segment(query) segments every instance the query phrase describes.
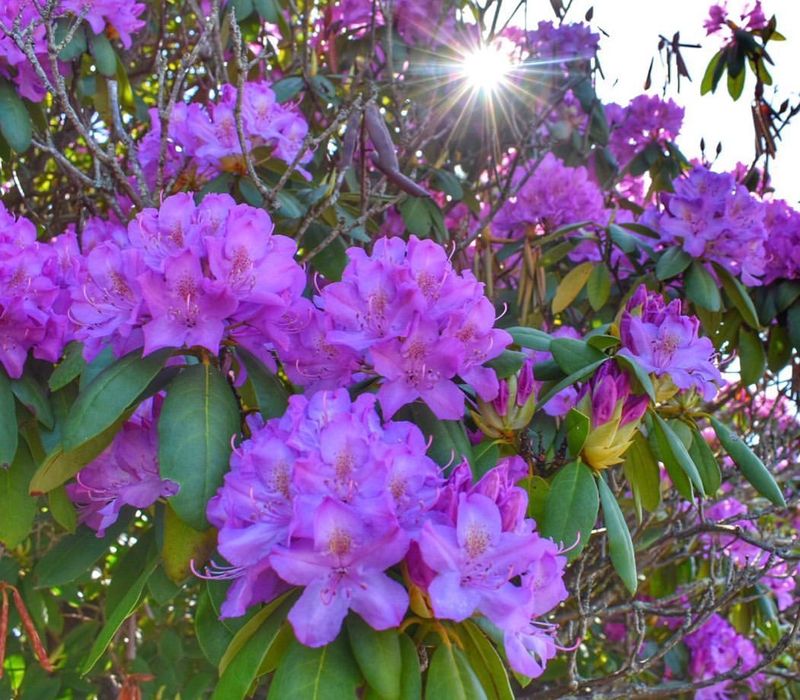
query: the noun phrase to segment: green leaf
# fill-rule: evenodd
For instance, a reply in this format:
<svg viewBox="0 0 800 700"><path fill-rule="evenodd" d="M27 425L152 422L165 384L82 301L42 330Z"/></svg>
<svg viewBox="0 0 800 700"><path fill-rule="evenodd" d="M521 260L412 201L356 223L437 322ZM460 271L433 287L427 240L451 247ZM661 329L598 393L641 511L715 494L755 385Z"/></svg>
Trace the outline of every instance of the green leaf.
<svg viewBox="0 0 800 700"><path fill-rule="evenodd" d="M669 279L681 273L691 264L692 260L691 256L679 247L675 246L668 249L662 254L657 263L656 268L656 275L659 280L664 280Z"/></svg>
<svg viewBox="0 0 800 700"><path fill-rule="evenodd" d="M475 672L462 652L453 645L441 645L434 650L428 671L424 697L431 700L445 699L450 700L489 700Z"/></svg>
<svg viewBox="0 0 800 700"><path fill-rule="evenodd" d="M296 76L288 76L272 84L272 89L275 94L276 100L279 104L286 102L294 98L305 87L305 83L302 77Z"/></svg>
<svg viewBox="0 0 800 700"><path fill-rule="evenodd" d="M682 440L673 430L657 413L653 413L653 423L657 438L659 455L671 476L675 473L675 465L687 476L691 483L701 495L706 495L703 483L697 468Z"/></svg>
<svg viewBox="0 0 800 700"><path fill-rule="evenodd" d="M744 88L746 72L742 69L737 75L732 75L729 68L727 83L728 92L734 101L738 100L742 93Z"/></svg>
<svg viewBox="0 0 800 700"><path fill-rule="evenodd" d="M351 649L362 674L371 688L377 692L384 700L400 700L400 685L402 666L399 632L393 629L382 631L375 630L355 614L350 614L346 620L347 632Z"/></svg>
<svg viewBox="0 0 800 700"><path fill-rule="evenodd" d="M89 49L95 60L95 65L99 73L105 77L112 78L116 78L117 58L114 49L109 40L103 32L89 37Z"/></svg>
<svg viewBox="0 0 800 700"><path fill-rule="evenodd" d="M727 296L739 312L743 320L752 328L759 329L758 315L752 300L746 288L726 269L720 265L714 263L714 268L725 292Z"/></svg>
<svg viewBox="0 0 800 700"><path fill-rule="evenodd" d="M519 326L505 329L511 336L515 344L521 347L541 351L549 351L552 338L549 334L538 329L523 327Z"/></svg>
<svg viewBox="0 0 800 700"><path fill-rule="evenodd" d="M32 125L31 118L22 100L17 94L11 85L5 80L0 78L0 122L0 132L10 147L19 154L26 151L32 143Z"/></svg>
<svg viewBox="0 0 800 700"><path fill-rule="evenodd" d="M544 522L540 524L542 534L565 547L573 547L567 555L570 560L574 560L587 544L597 518L599 503L598 493L595 480L587 466L576 460L561 469L552 481L546 505Z"/></svg>
<svg viewBox="0 0 800 700"><path fill-rule="evenodd" d="M281 16L280 13L280 9L277 0L253 0L253 4L257 12L261 18L273 24L278 24Z"/></svg>
<svg viewBox="0 0 800 700"><path fill-rule="evenodd" d="M486 366L492 368L499 379L505 379L516 373L522 366L527 356L521 352L509 350L504 350L498 357L486 362Z"/></svg>
<svg viewBox="0 0 800 700"><path fill-rule="evenodd" d="M701 82L701 95L704 95L715 90L721 74L721 67L724 66L723 58L725 50L721 49L713 56L706 69Z"/></svg>
<svg viewBox="0 0 800 700"><path fill-rule="evenodd" d="M136 579L147 566L155 555L155 528L150 528L143 533L139 532L137 541L133 544L118 545L115 555L116 560L111 571L111 580L105 593L103 605L106 616L110 615L127 593L131 582Z"/></svg>
<svg viewBox="0 0 800 700"><path fill-rule="evenodd" d="M231 8L235 13L237 23L240 23L251 15L254 10L254 5L253 0L231 0Z"/></svg>
<svg viewBox="0 0 800 700"><path fill-rule="evenodd" d="M219 663L220 680L215 689L211 700L236 700L248 696L251 686L256 678L263 662L279 635L289 610L294 602L294 596L284 595L259 610L233 637Z"/></svg>
<svg viewBox="0 0 800 700"><path fill-rule="evenodd" d="M83 344L73 341L66 346L62 360L54 369L48 381L48 384L51 391L58 391L78 377L86 364L83 358Z"/></svg>
<svg viewBox="0 0 800 700"><path fill-rule="evenodd" d="M217 490L228 467L232 438L240 429L239 407L230 386L217 369L206 363L187 367L169 385L158 423L160 468L162 478L171 479L180 485L180 491L169 500L178 516L198 531L208 527L205 512L207 503Z"/></svg>
<svg viewBox="0 0 800 700"><path fill-rule="evenodd" d="M767 365L772 372L778 372L790 362L792 354L791 350L792 344L787 329L783 326L778 325L770 326L767 354Z"/></svg>
<svg viewBox="0 0 800 700"><path fill-rule="evenodd" d="M105 536L101 538L92 530L85 526L78 527L76 533L62 538L36 563L33 572L36 578L38 588L51 588L71 582L90 571L97 560L107 551L109 546L116 543L117 537L127 526L131 516L125 514L112 526L107 530Z"/></svg>
<svg viewBox="0 0 800 700"><path fill-rule="evenodd" d="M454 200L459 201L463 198L464 194L463 188L459 179L451 172L444 170L435 170L433 181L435 187L441 191L449 195Z"/></svg>
<svg viewBox="0 0 800 700"><path fill-rule="evenodd" d="M98 634L86 659L81 667L81 675L86 675L92 669L103 654L122 624L138 606L147 581L155 569L158 563L158 559L154 553L148 564L131 584L116 606L108 614L104 625Z"/></svg>
<svg viewBox="0 0 800 700"><path fill-rule="evenodd" d="M123 423L133 411L128 410L113 424L102 433L82 444L74 450L66 451L60 446L51 451L33 475L30 485L30 494L36 494L46 493L58 487L72 477L84 466L101 454L111 442Z"/></svg>
<svg viewBox="0 0 800 700"><path fill-rule="evenodd" d="M615 569L631 595L635 595L638 585L634 549L630 533L623 514L616 499L602 476L598 476L597 483L608 537L610 558Z"/></svg>
<svg viewBox="0 0 800 700"><path fill-rule="evenodd" d="M650 376L641 366L637 361L630 357L623 355L616 355L615 360L623 369L627 369L633 374L639 385L642 389L655 404L656 401L656 393Z"/></svg>
<svg viewBox="0 0 800 700"><path fill-rule="evenodd" d="M172 507L168 503L165 510L163 546L161 551L162 563L164 571L173 582L180 583L190 574L190 562L194 562L198 568L208 559L213 552L216 544L216 531L210 528L201 532L187 524L176 515Z"/></svg>
<svg viewBox="0 0 800 700"><path fill-rule="evenodd" d="M763 378L766 367L766 353L757 332L749 328L739 327L739 341L738 345L742 385L748 386L756 383Z"/></svg>
<svg viewBox="0 0 800 700"><path fill-rule="evenodd" d="M559 284L552 302L552 313L558 314L568 307L576 298L588 281L594 267L593 263L587 261L571 269L564 277Z"/></svg>
<svg viewBox="0 0 800 700"><path fill-rule="evenodd" d="M198 596L198 602L194 618L194 624L195 636L204 655L212 665L217 666L233 638L233 633L228 630L220 621L212 603L207 588Z"/></svg>
<svg viewBox="0 0 800 700"><path fill-rule="evenodd" d="M357 665L352 655L344 635L340 634L334 642L321 648L311 648L294 641L289 648L280 663L270 686L268 696L269 700L338 700L356 697L356 688L361 684L361 676ZM229 696L220 695L218 700L228 700Z"/></svg>
<svg viewBox="0 0 800 700"><path fill-rule="evenodd" d="M0 492L3 498L3 513L0 519L0 542L8 549L13 549L27 538L31 530L37 510L37 504L36 499L28 495L28 488L31 474L33 470L30 452L23 442L19 447L10 467L0 469Z"/></svg>
<svg viewBox="0 0 800 700"><path fill-rule="evenodd" d="M397 207L402 217L408 232L423 238L429 237L433 223L430 210L426 205L425 198L410 196Z"/></svg>
<svg viewBox="0 0 800 700"><path fill-rule="evenodd" d="M10 382L4 371L0 370L0 469L7 468L12 462L17 452L18 440L18 431L15 402Z"/></svg>
<svg viewBox="0 0 800 700"><path fill-rule="evenodd" d="M537 408L541 408L554 396L563 389L576 383L592 373L610 358L604 355L603 358L583 367L557 382L540 395Z"/></svg>
<svg viewBox="0 0 800 700"><path fill-rule="evenodd" d="M288 394L283 384L260 360L247 350L240 346L235 350L247 371L248 379L253 386L261 415L266 419L278 417L283 415L288 405Z"/></svg>
<svg viewBox="0 0 800 700"><path fill-rule="evenodd" d="M554 338L551 343L550 350L556 363L568 374L577 372L597 362L609 359L604 353L592 347L586 341L570 338Z"/></svg>
<svg viewBox="0 0 800 700"><path fill-rule="evenodd" d="M479 679L488 697L497 700L514 700L514 695L510 685L508 674L500 656L483 631L469 620L465 620L459 628L465 633L460 636L465 646L464 652L471 667Z"/></svg>
<svg viewBox="0 0 800 700"><path fill-rule="evenodd" d="M409 420L418 426L426 437L432 441L427 454L441 466L452 464L458 464L463 458L467 458L469 462L473 462L472 448L462 422L442 420L436 417L427 405L420 402L416 402L401 409L399 413L395 416L395 420Z"/></svg>
<svg viewBox="0 0 800 700"><path fill-rule="evenodd" d="M39 422L47 428L52 430L55 420L52 408L48 400L46 392L36 379L28 375L24 375L19 379L11 380L11 388L14 394L21 404L33 414Z"/></svg>
<svg viewBox="0 0 800 700"><path fill-rule="evenodd" d="M62 61L70 61L78 57L87 50L87 45L85 27L85 23L81 23L74 33L71 39L58 54L58 58ZM54 36L56 44L60 45L66 37L69 30L72 24L72 20L65 17L61 17L55 20L55 27Z"/></svg>
<svg viewBox="0 0 800 700"><path fill-rule="evenodd" d="M318 254L311 259L311 266L330 281L337 281L341 279L342 273L347 263L346 247L340 237L333 241ZM309 251L313 250L326 239L332 229L318 224L312 224L303 238L303 248Z"/></svg>
<svg viewBox="0 0 800 700"><path fill-rule="evenodd" d="M631 488L638 517L641 522L643 508L650 512L654 512L661 503L660 474L658 465L645 438L637 431L630 446L624 455L623 471Z"/></svg>
<svg viewBox="0 0 800 700"><path fill-rule="evenodd" d="M698 261L693 261L686 274L684 280L687 294L690 300L705 309L712 311L717 311L721 310L722 305L720 293L717 284L704 265Z"/></svg>
<svg viewBox="0 0 800 700"><path fill-rule="evenodd" d="M589 417L577 409L573 407L567 414L565 422L567 434L567 441L569 452L572 457L577 459L589 434L591 423Z"/></svg>
<svg viewBox="0 0 800 700"><path fill-rule="evenodd" d="M137 398L142 394L161 369L167 359L173 352L169 349L162 349L144 358L140 357L140 351L135 351L118 360L102 371L81 391L71 409L64 425L63 441L64 451L69 452L100 435L115 423L129 409L135 407Z"/></svg>
<svg viewBox="0 0 800 700"><path fill-rule="evenodd" d="M694 429L692 432L692 441L689 451L690 455L698 469L707 494L713 496L717 492L721 485L721 471L717 460L709 445L698 430Z"/></svg>
<svg viewBox="0 0 800 700"><path fill-rule="evenodd" d="M422 680L419 656L413 641L405 634L400 634L400 644L402 663L402 670L400 690L400 697L404 700L420 700L422 692Z"/></svg>
<svg viewBox="0 0 800 700"><path fill-rule="evenodd" d="M544 520L550 488L550 483L538 475L530 476L517 483L520 487L525 489L528 495L528 504L527 515L532 518L538 523Z"/></svg>
<svg viewBox="0 0 800 700"><path fill-rule="evenodd" d="M48 507L55 521L69 533L75 533L77 526L77 513L75 507L67 494L63 485L48 492Z"/></svg>
<svg viewBox="0 0 800 700"><path fill-rule="evenodd" d="M604 263L595 265L587 282L587 295L590 305L593 310L597 311L601 309L609 299L611 287L611 279L608 269Z"/></svg>
<svg viewBox="0 0 800 700"><path fill-rule="evenodd" d="M785 507L786 503L780 488L772 475L763 463L742 440L740 436L735 434L716 418L711 416L710 421L721 444L740 469L742 473L751 485L776 506Z"/></svg>

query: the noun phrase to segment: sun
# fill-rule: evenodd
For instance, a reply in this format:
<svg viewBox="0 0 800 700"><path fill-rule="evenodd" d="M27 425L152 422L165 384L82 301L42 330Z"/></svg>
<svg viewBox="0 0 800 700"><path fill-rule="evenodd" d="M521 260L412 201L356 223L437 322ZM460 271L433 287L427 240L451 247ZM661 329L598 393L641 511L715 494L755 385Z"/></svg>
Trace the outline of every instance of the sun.
<svg viewBox="0 0 800 700"><path fill-rule="evenodd" d="M505 83L512 66L510 59L496 48L490 45L486 45L465 56L462 62L461 71L464 78L473 89L485 93L493 93Z"/></svg>

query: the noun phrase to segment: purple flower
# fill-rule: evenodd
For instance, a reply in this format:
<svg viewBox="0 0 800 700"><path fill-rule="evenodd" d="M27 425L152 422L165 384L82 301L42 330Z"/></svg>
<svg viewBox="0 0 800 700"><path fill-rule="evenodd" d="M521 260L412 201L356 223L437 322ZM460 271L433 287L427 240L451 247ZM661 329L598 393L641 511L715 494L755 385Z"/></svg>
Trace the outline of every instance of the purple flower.
<svg viewBox="0 0 800 700"><path fill-rule="evenodd" d="M657 96L638 95L625 107L612 103L605 106L610 132L609 146L623 169L638 153L654 142L662 146L675 140L679 134L684 116L684 109L671 100L664 100Z"/></svg>
<svg viewBox="0 0 800 700"><path fill-rule="evenodd" d="M764 223L767 233L765 245L768 258L764 281L766 285L778 279L800 280L800 214L786 202L782 200L775 200L765 203L765 214Z"/></svg>
<svg viewBox="0 0 800 700"><path fill-rule="evenodd" d="M135 33L145 26L145 21L140 18L146 8L146 4L127 0L61 0L59 8L62 12L70 12L76 16L84 14L85 20L96 35L105 32L119 38L125 49L131 48L132 42L131 34Z"/></svg>
<svg viewBox="0 0 800 700"><path fill-rule="evenodd" d="M383 630L399 625L408 607L408 594L402 586L385 575L384 570L402 559L408 548L408 536L396 525L385 528L365 524L363 517L342 502L326 497L314 512L313 539L288 547L277 547L270 558L271 565L282 579L292 584L305 586L303 593L290 612L288 618L299 641L308 646L317 647L326 645L335 639L349 610L356 612L374 629Z"/></svg>
<svg viewBox="0 0 800 700"><path fill-rule="evenodd" d="M167 498L177 493L179 487L173 481L160 478L157 453L158 449L155 422L151 413L153 402L148 402L138 409L134 417L125 423L108 448L98 457L78 472L75 484L68 484L66 488L68 495L78 508L79 520L95 530L98 537L103 537L106 529L116 522L120 511L126 505L141 509L147 508L160 498Z"/></svg>
<svg viewBox="0 0 800 700"><path fill-rule="evenodd" d="M673 300L667 306L659 294L650 292L642 285L629 301L622 314L619 326L622 346L619 354L635 359L646 372L654 374L658 377L669 377L678 389L687 390L694 388L707 400L712 400L722 380L719 371L713 362L714 350L712 343L708 338L698 336L700 323L696 317L681 315L681 300Z"/></svg>

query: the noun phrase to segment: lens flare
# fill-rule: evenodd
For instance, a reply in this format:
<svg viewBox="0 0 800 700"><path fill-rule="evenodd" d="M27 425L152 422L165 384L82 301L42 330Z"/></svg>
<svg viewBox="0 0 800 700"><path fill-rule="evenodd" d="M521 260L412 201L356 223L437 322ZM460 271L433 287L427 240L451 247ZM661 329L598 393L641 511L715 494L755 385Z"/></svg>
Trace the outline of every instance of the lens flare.
<svg viewBox="0 0 800 700"><path fill-rule="evenodd" d="M503 85L512 67L509 57L501 53L495 46L484 46L464 57L461 68L463 76L473 89L487 93L492 93Z"/></svg>

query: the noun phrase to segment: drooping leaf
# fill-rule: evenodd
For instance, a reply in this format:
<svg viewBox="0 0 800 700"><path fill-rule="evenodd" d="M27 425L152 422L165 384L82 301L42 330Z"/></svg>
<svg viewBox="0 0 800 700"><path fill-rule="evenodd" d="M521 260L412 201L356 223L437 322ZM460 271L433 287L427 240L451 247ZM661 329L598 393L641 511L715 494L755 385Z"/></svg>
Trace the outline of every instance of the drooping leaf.
<svg viewBox="0 0 800 700"><path fill-rule="evenodd" d="M483 631L470 620L466 620L460 628L465 633L460 637L464 643L464 652L468 662L478 677L488 697L499 700L514 700L514 695L510 685L508 674L500 656Z"/></svg>
<svg viewBox="0 0 800 700"><path fill-rule="evenodd" d="M251 353L240 346L236 351L247 371L249 381L252 383L259 406L259 411L265 419L278 417L283 415L288 404L288 395L286 389L277 377L265 367L263 363Z"/></svg>
<svg viewBox="0 0 800 700"><path fill-rule="evenodd" d="M587 283L594 267L592 262L584 262L570 270L564 277L559 284L552 302L552 310L554 314L559 313L568 307L575 299Z"/></svg>
<svg viewBox="0 0 800 700"><path fill-rule="evenodd" d="M228 469L232 438L241 429L238 404L225 378L212 365L198 364L186 368L169 385L158 423L160 468L162 477L176 482L181 488L170 502L178 516L198 531L207 528L205 512L206 504L221 484L223 475Z"/></svg>
<svg viewBox="0 0 800 700"><path fill-rule="evenodd" d="M763 378L766 367L766 354L762 343L756 331L745 327L740 327L738 345L742 384L746 386L756 383Z"/></svg>
<svg viewBox="0 0 800 700"><path fill-rule="evenodd" d="M633 375L641 388L655 404L656 401L656 392L650 376L635 359L624 355L616 355L615 359L622 368L630 371Z"/></svg>
<svg viewBox="0 0 800 700"><path fill-rule="evenodd" d="M396 630L376 631L358 615L352 614L346 619L347 634L354 657L368 685L386 700L400 700L402 661L400 642L400 633Z"/></svg>
<svg viewBox="0 0 800 700"><path fill-rule="evenodd" d="M172 507L168 504L165 511L163 544L161 552L163 568L168 577L175 583L179 583L191 573L190 563L194 562L195 567L199 569L212 553L216 544L216 531L211 528L201 531L194 529L177 516Z"/></svg>
<svg viewBox="0 0 800 700"><path fill-rule="evenodd" d="M556 363L568 374L577 372L590 365L609 358L604 353L592 347L582 340L565 338L554 338L550 345L550 350Z"/></svg>
<svg viewBox="0 0 800 700"><path fill-rule="evenodd" d="M603 516L607 531L610 558L615 569L631 595L635 595L638 585L634 548L629 530L623 514L615 497L602 476L596 479L603 511Z"/></svg>
<svg viewBox="0 0 800 700"><path fill-rule="evenodd" d="M40 423L49 429L53 428L55 418L46 393L44 389L38 381L32 376L25 374L18 379L11 381L11 385L12 391L21 404L29 411L33 414Z"/></svg>
<svg viewBox="0 0 800 700"><path fill-rule="evenodd" d="M554 396L565 388L574 384L591 374L610 358L604 355L603 358L583 367L564 378L560 380L555 384L549 387L539 396L538 407L541 408Z"/></svg>
<svg viewBox="0 0 800 700"><path fill-rule="evenodd" d="M13 549L30 535L37 508L36 499L28 494L28 488L32 470L32 462L29 450L25 444L20 443L10 467L0 468L0 492L3 498L3 510L0 519L0 542L8 549Z"/></svg>
<svg viewBox="0 0 800 700"><path fill-rule="evenodd" d="M642 517L642 507L650 512L656 511L661 502L660 475L658 465L645 438L637 431L630 446L624 455L623 470L632 492L639 521Z"/></svg>
<svg viewBox="0 0 800 700"><path fill-rule="evenodd" d="M605 305L609 298L611 289L611 279L608 269L604 263L600 263L595 265L587 282L587 297L593 310L598 311Z"/></svg>
<svg viewBox="0 0 800 700"><path fill-rule="evenodd" d="M10 382L4 371L0 370L0 469L7 468L12 462L17 452L18 438L18 431L15 402Z"/></svg>
<svg viewBox="0 0 800 700"><path fill-rule="evenodd" d="M578 457L588 436L591 426L591 422L588 416L575 408L571 408L566 417L565 423L567 435L567 443L570 455L574 458Z"/></svg>
<svg viewBox="0 0 800 700"><path fill-rule="evenodd" d="M751 298L745 287L726 269L722 265L715 264L714 268L721 283L726 295L730 300L738 311L746 324L755 329L759 328L758 314Z"/></svg>
<svg viewBox="0 0 800 700"><path fill-rule="evenodd" d="M400 644L402 663L402 668L400 688L400 696L402 700L420 700L422 693L422 679L419 656L413 641L405 634L400 634Z"/></svg>
<svg viewBox="0 0 800 700"><path fill-rule="evenodd" d="M90 35L89 42L89 48L95 60L95 65L99 73L104 76L110 78L115 78L117 69L117 56L111 43L104 33Z"/></svg>
<svg viewBox="0 0 800 700"><path fill-rule="evenodd" d="M22 153L28 149L32 140L32 125L31 118L22 100L11 85L4 79L0 78L0 133L11 148L18 153Z"/></svg>
<svg viewBox="0 0 800 700"><path fill-rule="evenodd" d="M673 430L657 413L653 413L653 424L657 438L659 455L671 476L675 473L675 467L679 468L688 478L698 492L705 495L704 485L696 466L682 440Z"/></svg>
<svg viewBox="0 0 800 700"><path fill-rule="evenodd" d="M434 650L428 671L425 692L425 698L446 698L450 700L488 700L488 696L475 672L461 650L452 645L441 645Z"/></svg>
<svg viewBox="0 0 800 700"><path fill-rule="evenodd" d="M714 311L719 311L721 308L721 297L717 284L702 262L694 260L686 273L684 281L688 298L696 304L707 310Z"/></svg>
<svg viewBox="0 0 800 700"><path fill-rule="evenodd" d="M717 460L709 445L698 430L692 430L692 441L689 452L699 472L704 485L705 491L710 496L715 494L720 487L722 478L721 471Z"/></svg>
<svg viewBox="0 0 800 700"><path fill-rule="evenodd" d="M740 469L747 480L760 493L777 506L785 507L786 503L780 488L772 475L760 459L750 449L743 441L740 436L734 433L716 418L711 416L710 421L723 447Z"/></svg>
<svg viewBox="0 0 800 700"><path fill-rule="evenodd" d="M565 547L574 547L568 554L569 559L574 559L588 543L591 532L597 519L599 500L595 479L587 466L578 461L574 461L560 470L552 481L548 495L544 521L540 523L542 534Z"/></svg>
<svg viewBox="0 0 800 700"><path fill-rule="evenodd" d="M674 277L682 272L691 264L692 260L691 256L678 246L674 246L669 248L662 254L657 263L656 268L656 275L659 280L665 280Z"/></svg>

